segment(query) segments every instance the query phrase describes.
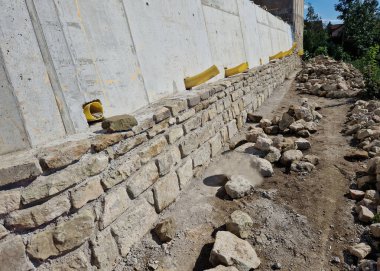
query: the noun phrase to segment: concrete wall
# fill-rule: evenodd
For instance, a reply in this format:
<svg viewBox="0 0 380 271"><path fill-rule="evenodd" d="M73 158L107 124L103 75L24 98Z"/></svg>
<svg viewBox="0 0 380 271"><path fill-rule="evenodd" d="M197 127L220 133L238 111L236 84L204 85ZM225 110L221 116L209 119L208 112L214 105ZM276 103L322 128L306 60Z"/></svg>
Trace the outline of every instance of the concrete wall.
<svg viewBox="0 0 380 271"><path fill-rule="evenodd" d="M82 104L99 98L104 106L106 117L132 112L165 96L186 91L183 78L197 74L215 63L222 72L214 81L224 76L223 69L248 61L252 67L268 62L269 56L290 48L292 44L290 26L247 0L163 0L159 1L145 0L66 0L18 0L12 1L0 0L0 50L3 61L1 80L5 90L0 93L0 123L12 123L7 131L0 131L0 154L37 146L67 135L86 131L88 126L82 111Z"/></svg>
<svg viewBox="0 0 380 271"><path fill-rule="evenodd" d="M284 58L251 70L245 73L211 83L189 93L178 94L159 103L142 108L143 115L150 125L140 124L130 132L106 134L93 134L85 139L64 142L57 145L34 150L35 156L22 154L22 160L6 159L0 165L0 271L34 270L42 271L53 270L123 270L114 266L123 263L133 245L152 229L158 221L162 212L191 187L193 175L197 176L212 160L229 148L229 144L243 127L247 114L255 111L271 94L275 95L279 85L301 64L298 56L294 54ZM172 104L176 104L176 110L169 110Z"/></svg>

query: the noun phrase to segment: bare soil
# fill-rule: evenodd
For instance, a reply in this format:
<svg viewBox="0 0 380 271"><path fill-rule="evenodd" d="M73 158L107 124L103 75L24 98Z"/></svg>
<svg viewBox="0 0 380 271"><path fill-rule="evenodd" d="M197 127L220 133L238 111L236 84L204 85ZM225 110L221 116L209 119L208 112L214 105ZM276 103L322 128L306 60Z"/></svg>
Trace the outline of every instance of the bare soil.
<svg viewBox="0 0 380 271"><path fill-rule="evenodd" d="M126 260L117 270L162 270L169 271L204 270L212 267L208 260L214 241L215 232L224 228L225 223L232 212L239 209L248 213L254 221L254 225L251 236L248 240L254 247L262 262L258 270L272 270L272 265L279 262L283 270L346 270L353 260L344 251L359 238L362 226L355 223L352 213L353 202L346 197L350 185L357 171L363 170L364 162L347 162L343 157L350 149L349 140L340 133L352 101L346 99L332 100L318 97L297 94L293 84L290 89L274 103L267 103L259 110L267 118L282 114L292 104L298 104L298 100L303 97L318 103L322 108L319 112L325 117L318 123L319 130L309 138L313 148L307 152L320 157L320 163L312 173L305 175L287 172L284 168L275 167L275 176L266 179L250 196L239 200L229 200L223 189L223 182L213 176L219 172L223 175L223 155L211 162L210 167L204 171L199 178L195 178L177 201L161 214L162 218L171 216L176 220L177 237L168 244L160 243L153 232L145 236L143 241L134 247ZM339 257L341 263L331 263L332 257Z"/></svg>

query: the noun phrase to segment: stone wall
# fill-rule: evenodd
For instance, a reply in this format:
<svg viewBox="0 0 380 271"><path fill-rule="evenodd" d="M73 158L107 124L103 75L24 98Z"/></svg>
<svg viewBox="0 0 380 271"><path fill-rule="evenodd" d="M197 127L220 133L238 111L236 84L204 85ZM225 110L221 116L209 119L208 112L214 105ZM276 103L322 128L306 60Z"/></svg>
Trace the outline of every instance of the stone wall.
<svg viewBox="0 0 380 271"><path fill-rule="evenodd" d="M133 245L154 226L160 213L176 200L195 174L221 153L243 125L247 114L258 108L301 62L295 54L281 60L277 60L239 75L208 84L179 96L167 98L140 110L136 117L140 122L131 131L111 134L93 134L87 138L64 143L60 145L37 149L2 159L0 169L0 271L29 270L35 268L39 270L109 270L128 253Z"/></svg>

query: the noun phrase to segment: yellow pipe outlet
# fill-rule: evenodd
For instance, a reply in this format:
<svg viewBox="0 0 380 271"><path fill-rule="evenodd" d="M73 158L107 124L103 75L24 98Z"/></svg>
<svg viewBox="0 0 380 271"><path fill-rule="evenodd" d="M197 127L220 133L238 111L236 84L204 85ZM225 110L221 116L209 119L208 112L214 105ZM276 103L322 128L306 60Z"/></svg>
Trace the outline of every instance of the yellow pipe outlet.
<svg viewBox="0 0 380 271"><path fill-rule="evenodd" d="M249 69L249 65L248 62L245 62L235 67L228 69L229 68L225 68L225 77L229 77L246 71Z"/></svg>
<svg viewBox="0 0 380 271"><path fill-rule="evenodd" d="M298 51L298 55L301 56L305 55L304 54L304 52L305 51L302 50Z"/></svg>
<svg viewBox="0 0 380 271"><path fill-rule="evenodd" d="M279 59L283 57L283 52L282 51L274 55L269 57L269 59L270 61L275 59Z"/></svg>
<svg viewBox="0 0 380 271"><path fill-rule="evenodd" d="M101 120L104 118L103 113L104 113L102 103L98 100L87 103L83 107L83 111L88 122L92 122Z"/></svg>
<svg viewBox="0 0 380 271"><path fill-rule="evenodd" d="M203 72L191 77L186 77L184 80L185 86L187 90L204 83L206 82L220 73L218 69L214 64L213 66Z"/></svg>

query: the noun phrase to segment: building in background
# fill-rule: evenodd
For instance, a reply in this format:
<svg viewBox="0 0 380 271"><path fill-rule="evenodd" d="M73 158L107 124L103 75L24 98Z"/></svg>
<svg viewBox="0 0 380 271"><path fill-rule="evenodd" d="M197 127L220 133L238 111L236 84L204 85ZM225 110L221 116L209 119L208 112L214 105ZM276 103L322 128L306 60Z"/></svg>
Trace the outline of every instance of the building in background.
<svg viewBox="0 0 380 271"><path fill-rule="evenodd" d="M303 49L303 41L304 19L304 0L250 0L265 9L274 15L279 17L291 25L294 35L294 40L298 43L299 49Z"/></svg>

